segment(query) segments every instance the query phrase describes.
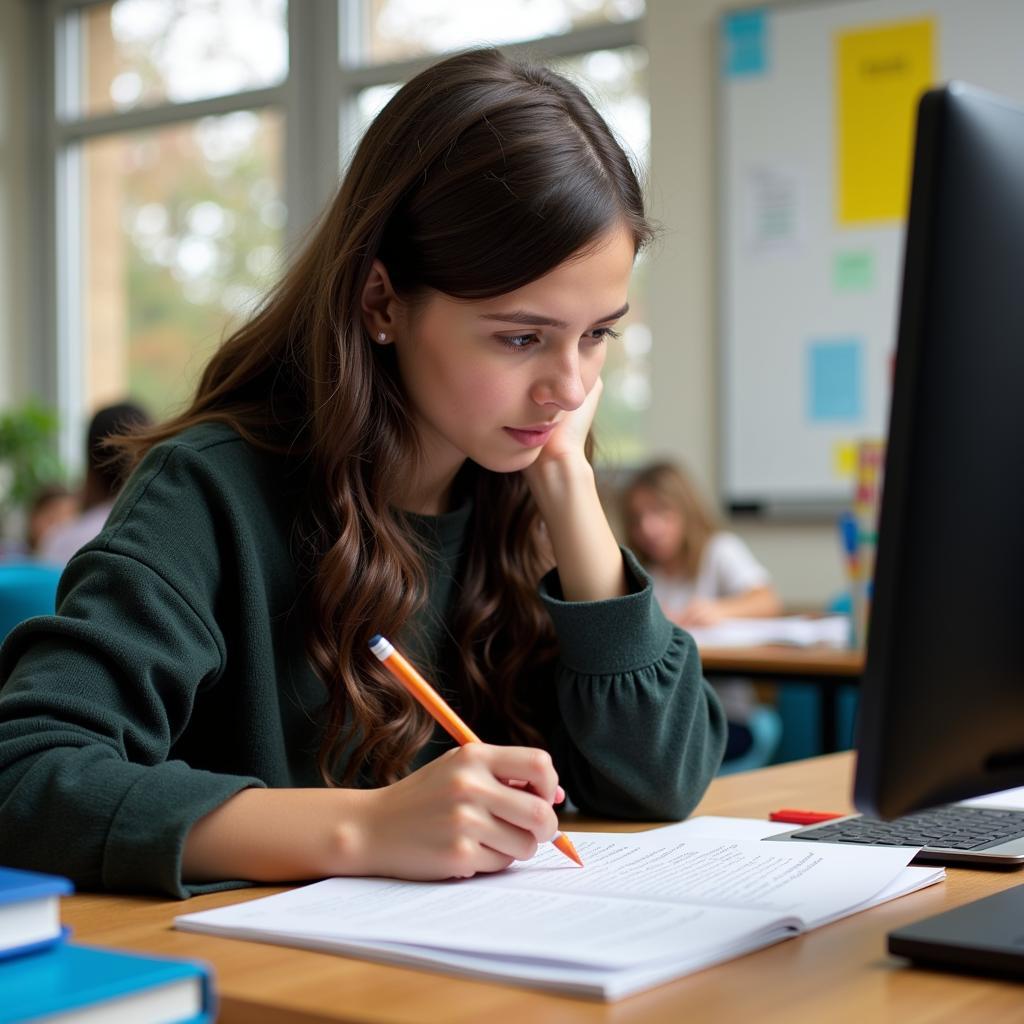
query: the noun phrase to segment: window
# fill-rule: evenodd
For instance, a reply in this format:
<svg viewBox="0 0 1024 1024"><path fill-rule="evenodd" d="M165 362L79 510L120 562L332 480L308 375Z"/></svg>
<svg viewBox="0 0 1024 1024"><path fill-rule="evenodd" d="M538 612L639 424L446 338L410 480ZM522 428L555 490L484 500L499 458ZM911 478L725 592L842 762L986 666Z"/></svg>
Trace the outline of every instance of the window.
<svg viewBox="0 0 1024 1024"><path fill-rule="evenodd" d="M378 64L432 56L482 43L504 44L566 34L581 28L633 21L643 14L644 0L505 0L501 3L468 3L464 0L364 0L365 27L362 55L364 64Z"/></svg>
<svg viewBox="0 0 1024 1024"><path fill-rule="evenodd" d="M507 0L500 5L456 0L274 0L47 0L47 10L55 44L52 155L56 250L51 251L52 287L41 289L39 319L57 345L52 359L62 423L61 456L72 466L80 465L83 424L97 406L131 395L161 417L183 407L211 350L266 292L281 270L282 254L329 198L357 138L401 83L441 53L479 43L500 44L554 64L583 85L642 167L646 166L649 128L645 50L638 39L644 0ZM603 458L611 462L643 455L650 333L645 325L644 266L640 260L631 297L633 310L610 354L598 430Z"/></svg>
<svg viewBox="0 0 1024 1024"><path fill-rule="evenodd" d="M116 0L73 8L56 20L56 101L59 144L54 157L60 170L57 213L60 310L57 367L62 426L62 456L72 465L80 464L84 422L97 407L130 396L159 418L176 412L188 401L206 358L232 324L247 313L275 279L285 238L283 85L289 73L286 0Z"/></svg>
<svg viewBox="0 0 1024 1024"><path fill-rule="evenodd" d="M88 116L162 104L187 102L281 84L287 74L286 0L119 0L89 6L65 24L65 45L72 50L64 96L65 113Z"/></svg>
<svg viewBox="0 0 1024 1024"><path fill-rule="evenodd" d="M280 162L282 126L278 111L239 111L159 128L99 137L82 144L80 183L83 344L87 354L83 382L86 407L92 409L131 396L159 418L174 412L189 400L198 373L227 327L254 307L276 276L285 220Z"/></svg>
<svg viewBox="0 0 1024 1024"><path fill-rule="evenodd" d="M599 463L612 466L640 462L647 453L645 412L650 403L649 358L651 335L647 322L646 254L641 253L635 268L630 290L630 311L620 325L621 340L610 345L603 375L605 384L595 428L598 445L596 456ZM647 55L645 47L635 46L597 51L576 57L552 61L553 65L584 88L643 174L649 165L650 125L647 79Z"/></svg>

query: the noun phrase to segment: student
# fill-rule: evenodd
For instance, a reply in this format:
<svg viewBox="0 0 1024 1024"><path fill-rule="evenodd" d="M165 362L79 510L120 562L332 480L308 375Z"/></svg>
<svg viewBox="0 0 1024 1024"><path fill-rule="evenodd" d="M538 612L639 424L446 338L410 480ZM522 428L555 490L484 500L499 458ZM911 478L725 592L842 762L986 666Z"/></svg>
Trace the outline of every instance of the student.
<svg viewBox="0 0 1024 1024"><path fill-rule="evenodd" d="M684 628L714 625L724 619L778 615L782 605L768 573L738 535L720 530L693 482L680 466L669 462L655 462L639 470L622 494L622 510L627 542L651 576L655 595L667 617ZM725 756L728 760L748 750L752 739L745 723L756 702L752 686L744 680L728 680L715 686L729 717L729 740Z"/></svg>
<svg viewBox="0 0 1024 1024"><path fill-rule="evenodd" d="M42 558L41 552L52 534L77 516L79 507L78 499L68 488L59 484L50 484L43 487L37 492L28 509L26 527L26 547L29 554L36 558Z"/></svg>
<svg viewBox="0 0 1024 1024"><path fill-rule="evenodd" d="M600 505L588 453L607 341L624 310L633 258L650 234L635 173L607 127L577 88L550 71L513 62L493 49L440 61L404 86L370 127L332 204L265 305L211 358L190 407L170 422L121 441L141 459L101 534L70 561L62 581L58 614L16 629L0 661L0 863L60 871L84 886L187 894L211 887L355 874L435 879L501 870L552 837L562 791L589 814L639 819L679 819L692 809L721 762L725 719L699 668L691 639L662 616L644 570L618 547ZM391 638L429 676L485 742L454 749L368 649L376 632Z"/></svg>
<svg viewBox="0 0 1024 1024"><path fill-rule="evenodd" d="M124 458L117 459L118 452L108 449L107 442L108 437L150 424L150 417L140 406L131 402L123 402L100 408L91 418L86 437L86 473L82 488L79 513L51 529L40 545L40 559L54 565L65 565L77 550L99 533L113 507L114 501L124 481L125 471Z"/></svg>

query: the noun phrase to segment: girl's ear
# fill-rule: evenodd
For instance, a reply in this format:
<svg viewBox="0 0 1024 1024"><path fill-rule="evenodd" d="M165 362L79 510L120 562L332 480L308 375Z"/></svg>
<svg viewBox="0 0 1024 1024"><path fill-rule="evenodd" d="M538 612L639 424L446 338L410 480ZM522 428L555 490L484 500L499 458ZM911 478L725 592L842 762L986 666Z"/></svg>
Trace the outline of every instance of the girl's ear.
<svg viewBox="0 0 1024 1024"><path fill-rule="evenodd" d="M374 260L361 295L361 308L364 324L374 341L380 344L391 344L395 339L395 334L401 320L402 304L394 290L386 268L378 258Z"/></svg>

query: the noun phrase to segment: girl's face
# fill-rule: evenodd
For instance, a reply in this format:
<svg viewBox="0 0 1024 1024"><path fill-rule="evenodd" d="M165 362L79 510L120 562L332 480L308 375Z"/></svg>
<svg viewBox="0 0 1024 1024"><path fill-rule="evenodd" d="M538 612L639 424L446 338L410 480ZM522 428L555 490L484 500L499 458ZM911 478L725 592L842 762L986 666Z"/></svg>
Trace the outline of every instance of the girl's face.
<svg viewBox="0 0 1024 1024"><path fill-rule="evenodd" d="M685 521L681 511L654 491L645 487L638 487L631 493L627 502L627 526L630 544L638 554L655 565L663 565L671 562L679 553L685 530Z"/></svg>
<svg viewBox="0 0 1024 1024"><path fill-rule="evenodd" d="M556 425L580 406L597 381L606 355L606 340L627 308L627 290L634 259L633 237L625 225L607 233L587 253L567 260L542 277L511 292L485 300L459 300L435 291L410 310L395 335L398 363L426 457L424 475L436 482L454 476L466 457L497 473L519 471L533 463Z"/></svg>

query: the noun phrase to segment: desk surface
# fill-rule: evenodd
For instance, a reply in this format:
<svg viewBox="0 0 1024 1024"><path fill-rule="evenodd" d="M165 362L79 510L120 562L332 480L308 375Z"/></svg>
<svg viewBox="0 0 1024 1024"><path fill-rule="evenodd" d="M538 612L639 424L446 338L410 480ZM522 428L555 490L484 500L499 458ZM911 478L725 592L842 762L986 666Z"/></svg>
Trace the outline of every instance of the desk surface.
<svg viewBox="0 0 1024 1024"><path fill-rule="evenodd" d="M312 1024L316 1022L467 1022L551 1024L568 1022L711 1021L792 1024L796 1022L914 1022L1017 1021L1024 1019L1024 987L1011 982L911 970L884 953L886 931L1024 881L1024 874L951 869L945 882L775 946L618 1002L606 1005L506 986L356 961L338 956L172 931L174 915L229 904L280 890L261 888L197 897L187 902L80 894L64 900L63 915L78 940L150 952L202 957L216 967L223 1022ZM853 755L846 753L720 778L714 782L697 812L758 818L781 806L843 811L849 809ZM566 821L569 829L583 829L587 822Z"/></svg>
<svg viewBox="0 0 1024 1024"><path fill-rule="evenodd" d="M747 647L701 647L700 654L702 663L706 671L715 673L732 672L764 676L809 676L834 678L837 682L856 679L864 672L864 653L858 650L838 649L820 646L802 648L782 645L758 645Z"/></svg>

